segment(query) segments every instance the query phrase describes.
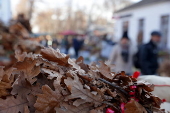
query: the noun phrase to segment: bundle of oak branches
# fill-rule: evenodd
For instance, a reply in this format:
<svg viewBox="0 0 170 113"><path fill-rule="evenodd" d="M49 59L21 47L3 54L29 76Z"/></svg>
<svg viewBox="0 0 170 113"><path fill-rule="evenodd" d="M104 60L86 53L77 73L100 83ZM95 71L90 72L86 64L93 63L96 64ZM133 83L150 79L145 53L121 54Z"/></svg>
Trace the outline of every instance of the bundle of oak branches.
<svg viewBox="0 0 170 113"><path fill-rule="evenodd" d="M78 58L77 60L73 59L57 50L50 48L43 48L40 54L35 54L23 52L15 52L18 53L14 56L17 58L18 62L8 69L0 68L0 113L104 113L108 112L117 113L154 113L152 112L160 113L164 113L164 111L160 109L161 100L157 97L151 94L150 92L153 91L153 86L154 85L138 81L136 79L126 75L124 72L119 73L115 73L110 71L110 67L103 62L100 62L100 66L93 63L91 65L87 65L83 63L83 57Z"/></svg>

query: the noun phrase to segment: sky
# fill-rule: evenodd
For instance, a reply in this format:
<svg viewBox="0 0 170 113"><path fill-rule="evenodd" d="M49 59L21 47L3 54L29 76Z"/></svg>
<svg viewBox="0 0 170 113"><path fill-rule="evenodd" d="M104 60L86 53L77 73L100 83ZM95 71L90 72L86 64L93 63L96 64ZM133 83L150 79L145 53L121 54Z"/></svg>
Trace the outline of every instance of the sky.
<svg viewBox="0 0 170 113"><path fill-rule="evenodd" d="M55 9L58 7L63 9L68 7L71 3L73 7L73 11L77 9L79 9L83 10L88 14L91 10L91 8L93 4L94 1L96 5L97 3L99 7L99 8L95 7L94 7L92 11L93 11L92 14L97 17L96 15L100 15L110 20L111 20L112 16L113 16L113 12L110 10L102 10L102 12L98 9L104 8L99 6L102 6L104 1L105 0L36 0L39 1L43 1L43 3L39 2L36 4L35 5L36 9L37 7L37 11L46 11L47 9L47 8L56 10ZM11 0L11 6L13 15L16 15L17 13L15 9L17 5L20 0ZM132 0L130 1L137 2L141 0L139 0ZM72 3L69 2L72 1Z"/></svg>
<svg viewBox="0 0 170 113"><path fill-rule="evenodd" d="M68 1L70 0L42 0L46 3L40 4L38 5L43 9L41 10L46 9L44 7L54 8L58 6L59 7L65 7L69 2ZM80 7L84 8L82 7L87 7L87 8L91 6L92 5L94 1L96 2L96 0L72 0L74 2L72 4L76 7L82 8ZM20 0L11 0L12 11L15 11L15 8ZM104 0L97 0L98 5L99 4L102 4ZM139 0L130 0L136 2L141 1Z"/></svg>
<svg viewBox="0 0 170 113"><path fill-rule="evenodd" d="M113 12L111 10L109 11L104 10L103 12L103 9L101 13L101 10L98 9L102 8L100 6L104 6L103 5L104 0L36 0L39 1L44 1L44 3L38 2L40 3L35 4L36 9L38 9L38 11L44 11L48 9L46 8L52 9L56 9L57 7L62 8L67 8L71 3L73 7L74 8L73 10L79 9L83 10L87 13L89 13L91 8L93 4L93 2L97 3L99 6L100 8L93 8L92 13L93 17L91 18L95 18L99 15L103 17L109 21L112 22L112 20ZM12 12L15 16L17 13L15 9L20 0L11 0L11 6ZM139 0L132 0L130 1L137 2L141 0ZM39 31L38 30L34 25L35 29L35 32ZM71 1L72 1L72 3L68 2ZM34 28L33 29L34 31Z"/></svg>

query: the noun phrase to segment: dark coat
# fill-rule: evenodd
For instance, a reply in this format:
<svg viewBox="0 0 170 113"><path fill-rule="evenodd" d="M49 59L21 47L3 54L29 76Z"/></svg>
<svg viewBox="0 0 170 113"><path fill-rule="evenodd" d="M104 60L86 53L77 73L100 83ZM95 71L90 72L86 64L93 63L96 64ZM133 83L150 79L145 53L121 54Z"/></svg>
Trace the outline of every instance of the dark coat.
<svg viewBox="0 0 170 113"><path fill-rule="evenodd" d="M158 49L156 45L151 41L150 42L142 46L140 54L140 61L141 71L143 75L152 75L156 74L158 67Z"/></svg>

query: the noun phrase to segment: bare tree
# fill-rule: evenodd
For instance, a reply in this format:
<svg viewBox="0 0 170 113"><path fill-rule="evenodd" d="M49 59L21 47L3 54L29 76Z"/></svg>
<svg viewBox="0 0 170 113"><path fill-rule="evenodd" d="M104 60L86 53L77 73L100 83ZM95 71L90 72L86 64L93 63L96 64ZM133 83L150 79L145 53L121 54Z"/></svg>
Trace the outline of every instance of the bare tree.
<svg viewBox="0 0 170 113"><path fill-rule="evenodd" d="M104 5L106 9L112 9L113 13L117 10L118 10L131 4L132 4L132 1L128 0L105 0Z"/></svg>

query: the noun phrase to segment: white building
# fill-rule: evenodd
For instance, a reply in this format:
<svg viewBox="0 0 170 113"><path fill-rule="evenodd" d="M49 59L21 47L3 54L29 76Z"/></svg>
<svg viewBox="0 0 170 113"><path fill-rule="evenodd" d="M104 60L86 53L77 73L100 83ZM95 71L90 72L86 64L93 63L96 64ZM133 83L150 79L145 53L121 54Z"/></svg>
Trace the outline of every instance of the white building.
<svg viewBox="0 0 170 113"><path fill-rule="evenodd" d="M128 31L128 36L131 38L132 42L136 44L141 42L145 43L149 41L150 39L150 33L154 30L156 30L161 31L162 35L162 39L161 44L162 46L170 49L170 0L142 0L142 1L127 7L116 12L114 17L115 21L115 36L117 39L121 38L124 31Z"/></svg>
<svg viewBox="0 0 170 113"><path fill-rule="evenodd" d="M2 21L5 25L9 25L8 24L12 16L11 9L11 5L10 0L0 0L0 21Z"/></svg>

